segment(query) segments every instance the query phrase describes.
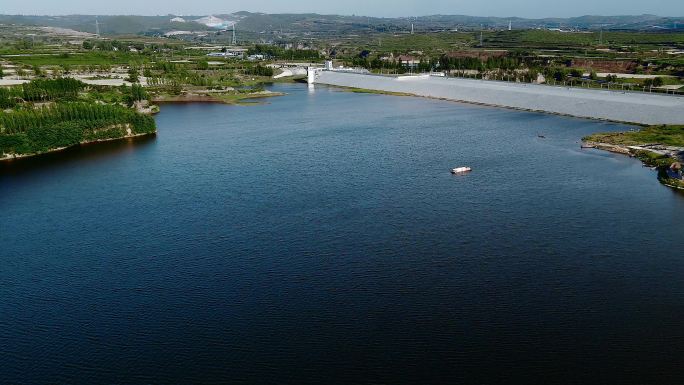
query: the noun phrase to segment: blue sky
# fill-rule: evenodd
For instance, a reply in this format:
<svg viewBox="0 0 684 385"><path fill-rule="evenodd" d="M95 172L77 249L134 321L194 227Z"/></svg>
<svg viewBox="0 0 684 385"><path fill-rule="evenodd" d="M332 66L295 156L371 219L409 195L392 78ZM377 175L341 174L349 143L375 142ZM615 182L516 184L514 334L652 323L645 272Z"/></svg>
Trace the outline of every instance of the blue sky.
<svg viewBox="0 0 684 385"><path fill-rule="evenodd" d="M476 16L513 16L537 18L542 17L565 17L585 15L603 15L654 14L664 16L684 16L684 0L575 0L571 1L527 0L523 1L491 0L484 1L472 0L287 0L204 0L197 1L179 0L123 0L109 1L87 0L1 0L0 14L141 14L145 15L184 14L200 15L216 13L229 13L242 10L271 13L296 13L305 12L366 15L373 16L412 16L438 14L460 14Z"/></svg>

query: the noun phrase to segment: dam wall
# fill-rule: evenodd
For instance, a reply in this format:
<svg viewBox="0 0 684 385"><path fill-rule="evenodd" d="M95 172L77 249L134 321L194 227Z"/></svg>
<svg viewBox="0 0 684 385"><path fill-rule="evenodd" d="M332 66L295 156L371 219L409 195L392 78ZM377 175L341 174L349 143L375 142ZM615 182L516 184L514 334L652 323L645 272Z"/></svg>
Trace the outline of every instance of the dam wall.
<svg viewBox="0 0 684 385"><path fill-rule="evenodd" d="M411 76L388 76L336 71L316 71L313 82L318 84L369 89L379 91L405 93L421 96L471 103L567 115L579 117L649 125L664 124L684 124L684 97L649 93L600 90L531 84L456 78L449 78L425 75Z"/></svg>

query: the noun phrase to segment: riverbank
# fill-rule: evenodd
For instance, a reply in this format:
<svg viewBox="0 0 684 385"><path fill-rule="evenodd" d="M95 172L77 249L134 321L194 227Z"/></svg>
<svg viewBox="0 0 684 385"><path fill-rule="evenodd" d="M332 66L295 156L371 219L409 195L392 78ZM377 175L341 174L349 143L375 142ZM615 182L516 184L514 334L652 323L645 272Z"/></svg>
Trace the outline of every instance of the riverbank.
<svg viewBox="0 0 684 385"><path fill-rule="evenodd" d="M396 93L462 102L473 104L492 106L617 122L647 125L666 124L684 124L684 98L679 97L644 93L611 91L551 86L534 84L437 77L425 75L415 76L388 76L332 71L321 71L316 74L315 83L329 85L376 91Z"/></svg>
<svg viewBox="0 0 684 385"><path fill-rule="evenodd" d="M6 162L28 158L49 154L63 151L77 146L117 141L124 140L135 139L150 136L156 136L157 130L153 131L155 132L135 134L130 134L120 137L90 140L83 141L72 145L54 148L44 151L35 153L19 154L0 154L0 162Z"/></svg>
<svg viewBox="0 0 684 385"><path fill-rule="evenodd" d="M611 133L598 133L582 138L584 148L593 148L626 155L637 158L643 162L645 166L652 167L658 170L658 180L664 185L677 189L684 189L684 176L682 172L682 164L684 160L684 126L673 126L662 125L658 126L648 126L634 131Z"/></svg>
<svg viewBox="0 0 684 385"><path fill-rule="evenodd" d="M416 96L409 93L397 92L377 90L349 87L339 86L337 87L341 89L348 92L366 94L386 95L393 96Z"/></svg>
<svg viewBox="0 0 684 385"><path fill-rule="evenodd" d="M157 133L155 121L151 116L159 112L159 107L156 103L188 103L205 102L229 104L248 104L248 100L279 96L286 94L260 89L198 89L186 90L179 95L159 94L155 96L138 85L122 89L105 89L88 87L78 80L60 78L35 80L26 85L0 89L0 159L5 161L26 158L48 153L58 152L74 146L131 138ZM34 99L24 100L28 89L32 92L28 95L37 95Z"/></svg>
<svg viewBox="0 0 684 385"><path fill-rule="evenodd" d="M170 103L212 103L235 104L246 104L248 100L265 98L282 96L286 95L283 93L265 90L256 92L244 93L212 92L188 92L177 95L158 95L153 97L152 101L159 104Z"/></svg>

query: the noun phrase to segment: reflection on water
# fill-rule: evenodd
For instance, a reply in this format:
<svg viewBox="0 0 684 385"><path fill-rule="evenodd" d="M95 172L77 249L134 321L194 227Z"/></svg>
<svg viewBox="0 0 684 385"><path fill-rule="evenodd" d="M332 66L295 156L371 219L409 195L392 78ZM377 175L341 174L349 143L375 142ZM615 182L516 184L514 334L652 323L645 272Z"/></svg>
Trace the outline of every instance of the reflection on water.
<svg viewBox="0 0 684 385"><path fill-rule="evenodd" d="M0 176L5 175L15 175L33 171L38 169L43 170L51 167L55 167L74 162L85 162L92 161L116 155L118 156L135 151L143 147L152 145L156 140L156 134L130 138L125 138L118 140L77 145L61 151L52 152L25 158L21 158L0 162Z"/></svg>

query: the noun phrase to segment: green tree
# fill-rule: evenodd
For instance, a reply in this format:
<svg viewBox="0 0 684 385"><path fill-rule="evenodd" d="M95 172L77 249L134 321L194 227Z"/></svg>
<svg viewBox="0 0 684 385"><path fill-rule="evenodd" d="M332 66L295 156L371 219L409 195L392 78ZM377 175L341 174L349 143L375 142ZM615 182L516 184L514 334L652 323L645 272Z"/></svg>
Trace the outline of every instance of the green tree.
<svg viewBox="0 0 684 385"><path fill-rule="evenodd" d="M663 79L660 77L655 77L652 82L653 87L659 87L663 86Z"/></svg>
<svg viewBox="0 0 684 385"><path fill-rule="evenodd" d="M134 83L138 83L139 81L139 73L137 69L133 67L129 67L131 68L128 71L128 77L126 80L129 82Z"/></svg>
<svg viewBox="0 0 684 385"><path fill-rule="evenodd" d="M562 81L566 80L567 76L567 72L565 69L561 68L555 68L552 74L553 78L557 81Z"/></svg>
<svg viewBox="0 0 684 385"><path fill-rule="evenodd" d="M128 106L132 106L136 102L145 100L149 100L150 96L149 95L140 84L135 84L135 83L131 85L130 89L126 89L125 99Z"/></svg>

